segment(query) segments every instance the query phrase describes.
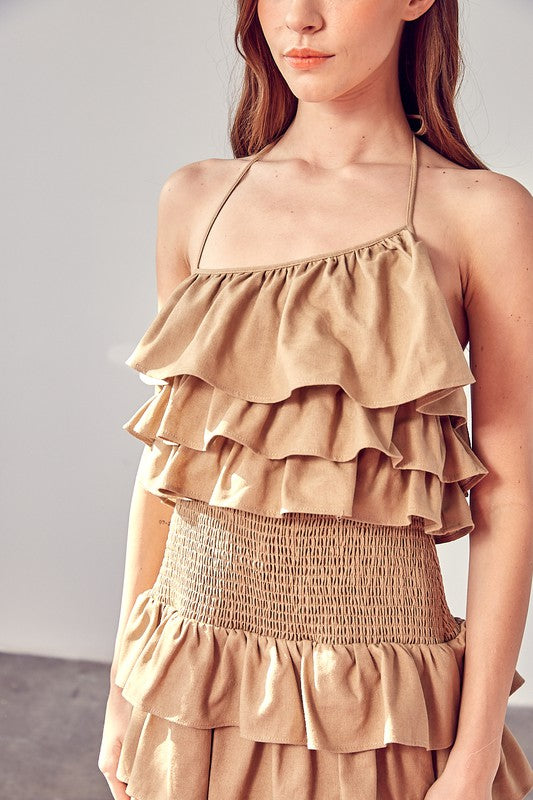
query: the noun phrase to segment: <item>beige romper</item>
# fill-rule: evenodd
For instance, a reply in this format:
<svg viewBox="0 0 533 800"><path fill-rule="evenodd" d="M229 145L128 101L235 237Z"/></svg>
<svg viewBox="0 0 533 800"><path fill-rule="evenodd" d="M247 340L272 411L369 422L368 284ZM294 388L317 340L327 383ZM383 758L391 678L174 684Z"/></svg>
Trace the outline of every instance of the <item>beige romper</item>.
<svg viewBox="0 0 533 800"><path fill-rule="evenodd" d="M467 622L449 612L435 545L467 535L474 529L467 495L488 471L472 449L468 431L465 386L474 382L424 243L416 238L412 220L417 178L417 140L414 134L405 224L379 238L345 250L272 265L202 270L198 263L167 299L126 362L154 387L154 393L122 427L145 444L138 476L144 487L174 508L163 562L154 586L137 597L122 640L116 682L133 707L117 772L134 800L420 800L443 770L456 733ZM492 800L521 800L533 786L533 771L512 732L505 726ZM225 195L207 229L202 246L223 204L256 160L273 145L272 141L248 162ZM515 670L510 695L525 682Z"/></svg>

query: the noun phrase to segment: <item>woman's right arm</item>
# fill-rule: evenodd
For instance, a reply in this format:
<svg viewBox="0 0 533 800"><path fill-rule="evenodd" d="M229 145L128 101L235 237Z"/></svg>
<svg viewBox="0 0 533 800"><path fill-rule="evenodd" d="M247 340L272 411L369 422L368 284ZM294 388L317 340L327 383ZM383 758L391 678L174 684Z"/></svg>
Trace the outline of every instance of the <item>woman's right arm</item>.
<svg viewBox="0 0 533 800"><path fill-rule="evenodd" d="M172 512L172 507L145 489L139 479L142 466L142 455L133 490L129 517L122 599L110 677L112 685L115 676L121 638L127 619L137 595L151 587L156 579L162 560ZM190 275L188 252L191 187L199 171L199 163L193 163L181 167L168 177L160 191L158 206L156 246L156 259L157 306L159 311L180 282Z"/></svg>
<svg viewBox="0 0 533 800"><path fill-rule="evenodd" d="M136 598L142 592L153 586L158 574L163 558L172 511L172 507L144 488L140 481L136 478L133 491L129 515L127 540L121 604L113 657L110 673L110 684L113 689L118 662L118 658L123 631Z"/></svg>
<svg viewBox="0 0 533 800"><path fill-rule="evenodd" d="M154 585L162 563L173 507L145 489L139 477L142 470L142 455L133 489L129 517L121 604L110 675L110 688L106 707L102 741L97 766L105 777L115 800L132 800L125 790L127 785L117 779L116 772L123 740L131 714L131 706L121 694L121 688L114 683L124 629L137 596ZM156 255L157 300L159 311L179 283L190 275L188 251L191 198L199 195L193 188L204 171L199 168L201 161L180 168L169 176L161 189L158 208Z"/></svg>
<svg viewBox="0 0 533 800"><path fill-rule="evenodd" d="M124 735L130 719L132 707L121 693L121 688L114 683L121 640L125 625L137 595L152 586L157 576L163 558L172 508L154 495L148 492L136 478L133 491L129 516L122 599L114 651L110 674L110 686L105 712L103 732L98 761L98 767L106 779L114 800L131 800L125 790L126 784L118 780L116 773Z"/></svg>

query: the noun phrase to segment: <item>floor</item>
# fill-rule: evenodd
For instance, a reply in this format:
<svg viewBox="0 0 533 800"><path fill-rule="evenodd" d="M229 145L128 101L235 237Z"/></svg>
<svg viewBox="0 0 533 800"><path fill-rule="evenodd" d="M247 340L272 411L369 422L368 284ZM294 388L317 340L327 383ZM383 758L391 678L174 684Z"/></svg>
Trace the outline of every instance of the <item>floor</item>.
<svg viewBox="0 0 533 800"><path fill-rule="evenodd" d="M109 681L109 664L0 653L0 798L12 800L112 800L106 781L97 768L104 713ZM533 708L508 708L507 723L533 763ZM528 800L533 800L533 792L528 795Z"/></svg>

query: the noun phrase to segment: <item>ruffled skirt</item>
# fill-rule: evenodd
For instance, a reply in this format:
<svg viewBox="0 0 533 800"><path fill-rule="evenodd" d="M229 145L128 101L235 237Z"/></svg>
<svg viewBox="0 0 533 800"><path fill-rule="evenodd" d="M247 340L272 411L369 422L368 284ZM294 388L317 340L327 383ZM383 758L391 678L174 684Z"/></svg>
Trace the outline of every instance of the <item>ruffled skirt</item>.
<svg viewBox="0 0 533 800"><path fill-rule="evenodd" d="M289 513L277 518L179 497L173 513L162 566L153 587L137 597L122 638L115 681L133 707L116 774L134 800L366 800L421 800L444 768L456 734L467 622L452 615L447 605L435 543L417 516L408 526L384 526L328 515ZM522 800L533 786L533 769L508 727L503 730L499 768L493 785L492 800ZM515 671L510 694L525 682Z"/></svg>

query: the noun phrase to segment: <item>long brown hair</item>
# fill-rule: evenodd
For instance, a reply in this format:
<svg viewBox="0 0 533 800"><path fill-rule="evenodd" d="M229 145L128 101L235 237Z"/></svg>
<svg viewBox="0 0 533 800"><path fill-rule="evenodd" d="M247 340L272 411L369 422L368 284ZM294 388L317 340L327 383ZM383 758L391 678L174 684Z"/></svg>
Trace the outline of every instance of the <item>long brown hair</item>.
<svg viewBox="0 0 533 800"><path fill-rule="evenodd" d="M454 99L463 77L464 65L459 43L459 17L458 0L436 0L428 10L414 21L405 21L400 43L398 72L402 102L406 114L420 114L425 122L428 130L419 137L437 152L461 166L469 168L488 168L471 149L462 134L454 105ZM237 0L237 19L234 40L238 53L246 61L241 91L231 125L230 139L234 157L240 157L253 154L284 133L294 118L298 101L289 88L272 57L257 15L257 0Z"/></svg>

